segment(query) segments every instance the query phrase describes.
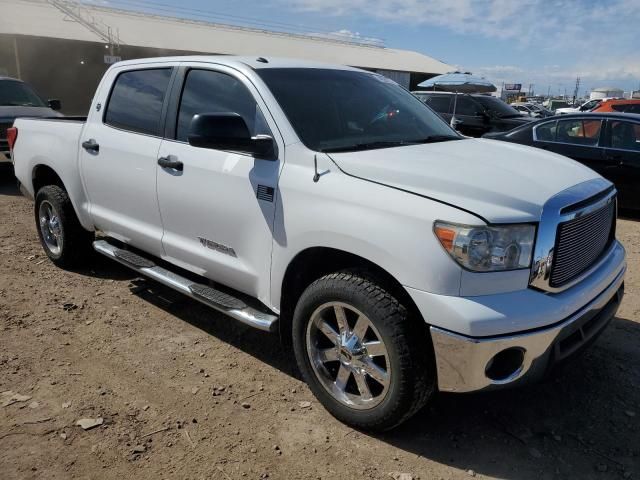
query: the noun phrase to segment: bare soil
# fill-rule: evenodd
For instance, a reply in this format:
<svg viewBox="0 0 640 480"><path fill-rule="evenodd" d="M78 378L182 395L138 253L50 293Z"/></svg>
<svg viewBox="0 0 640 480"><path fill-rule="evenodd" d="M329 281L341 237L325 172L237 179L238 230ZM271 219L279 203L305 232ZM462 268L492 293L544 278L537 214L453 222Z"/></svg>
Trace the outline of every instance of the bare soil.
<svg viewBox="0 0 640 480"><path fill-rule="evenodd" d="M636 219L621 219L618 234L630 255L625 298L616 318L589 350L542 383L522 389L484 394L442 395L400 429L379 436L357 432L333 419L315 400L297 374L292 355L282 349L278 337L254 331L154 283L138 279L123 267L97 256L82 270L72 272L59 270L49 262L38 244L31 202L19 195L9 171L0 171L0 391L24 395L12 404L11 393L0 396L0 414L0 475L1 479L136 478L242 479L388 479L402 472L411 475L398 478L445 479L476 477L512 479L581 479L640 478L640 222ZM76 421L102 418L102 425L84 431Z"/></svg>

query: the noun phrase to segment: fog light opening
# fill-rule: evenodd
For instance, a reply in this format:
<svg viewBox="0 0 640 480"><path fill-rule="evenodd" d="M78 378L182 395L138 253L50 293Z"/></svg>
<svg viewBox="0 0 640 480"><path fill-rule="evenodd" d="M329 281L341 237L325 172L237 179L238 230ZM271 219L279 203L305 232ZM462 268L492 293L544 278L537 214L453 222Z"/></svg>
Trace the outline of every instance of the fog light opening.
<svg viewBox="0 0 640 480"><path fill-rule="evenodd" d="M495 355L487 364L485 371L486 376L494 382L499 382L507 380L519 373L523 366L524 356L525 350L518 347L513 347L504 350Z"/></svg>

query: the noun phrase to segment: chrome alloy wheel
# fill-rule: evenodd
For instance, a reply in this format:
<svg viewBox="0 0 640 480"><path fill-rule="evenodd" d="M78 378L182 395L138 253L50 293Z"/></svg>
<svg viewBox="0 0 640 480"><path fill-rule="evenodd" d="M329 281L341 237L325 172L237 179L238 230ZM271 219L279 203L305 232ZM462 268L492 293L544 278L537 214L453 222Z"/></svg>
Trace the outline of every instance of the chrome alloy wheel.
<svg viewBox="0 0 640 480"><path fill-rule="evenodd" d="M60 219L53 205L46 200L43 200L40 204L38 212L39 226L43 239L47 247L54 256L60 255L63 245L63 233Z"/></svg>
<svg viewBox="0 0 640 480"><path fill-rule="evenodd" d="M339 402L354 409L371 409L383 401L389 389L391 372L388 352L379 333L367 316L352 306L341 302L329 302L318 307L313 313L306 329L306 338L307 354L317 378L325 389Z"/></svg>

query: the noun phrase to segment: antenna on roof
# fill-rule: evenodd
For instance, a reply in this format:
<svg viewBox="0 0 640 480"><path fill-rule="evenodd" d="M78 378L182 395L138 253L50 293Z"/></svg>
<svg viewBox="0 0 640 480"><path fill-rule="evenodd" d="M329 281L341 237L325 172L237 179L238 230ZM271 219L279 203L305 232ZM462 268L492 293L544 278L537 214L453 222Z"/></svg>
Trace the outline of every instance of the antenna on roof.
<svg viewBox="0 0 640 480"><path fill-rule="evenodd" d="M268 63L268 60L265 58L263 57L259 57L255 60L262 63Z"/></svg>

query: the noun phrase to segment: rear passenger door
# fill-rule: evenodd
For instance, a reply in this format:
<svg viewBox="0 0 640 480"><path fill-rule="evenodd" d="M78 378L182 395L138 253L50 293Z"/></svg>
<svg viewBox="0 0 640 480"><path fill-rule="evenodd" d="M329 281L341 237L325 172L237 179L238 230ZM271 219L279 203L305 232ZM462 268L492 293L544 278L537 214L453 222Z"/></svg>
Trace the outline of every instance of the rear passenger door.
<svg viewBox="0 0 640 480"><path fill-rule="evenodd" d="M156 164L162 136L163 114L167 104L168 92L174 69L163 64L146 64L141 67L128 66L111 70L102 83L84 129L80 149L80 164L82 176L90 202L90 210L95 226L107 234L155 255L161 255L162 227L156 193Z"/></svg>
<svg viewBox="0 0 640 480"><path fill-rule="evenodd" d="M601 118L573 118L558 120L554 133L555 137L552 142L545 142L545 148L578 161L591 168L606 177L609 169L610 163L604 156L604 150L600 143L603 130L603 122ZM536 133L540 134L539 129Z"/></svg>
<svg viewBox="0 0 640 480"><path fill-rule="evenodd" d="M607 123L607 146L605 153L607 159L612 165L610 174L608 178L615 184L618 190L621 207L626 208L640 209L640 122L635 122L610 118Z"/></svg>
<svg viewBox="0 0 640 480"><path fill-rule="evenodd" d="M243 75L233 69L222 66L215 67L198 64L182 64L177 77L168 116L165 138L157 157L170 157L182 163L182 171L157 166L159 204L164 226L163 245L165 253L164 258L182 267L267 302L269 297L271 254L278 178L282 162L278 152L272 159L260 159L243 153L194 147L188 144L187 138L192 117L198 113L235 112L243 117L252 135L264 134L272 136L276 140L280 156L284 151L284 145L262 99L253 84Z"/></svg>

